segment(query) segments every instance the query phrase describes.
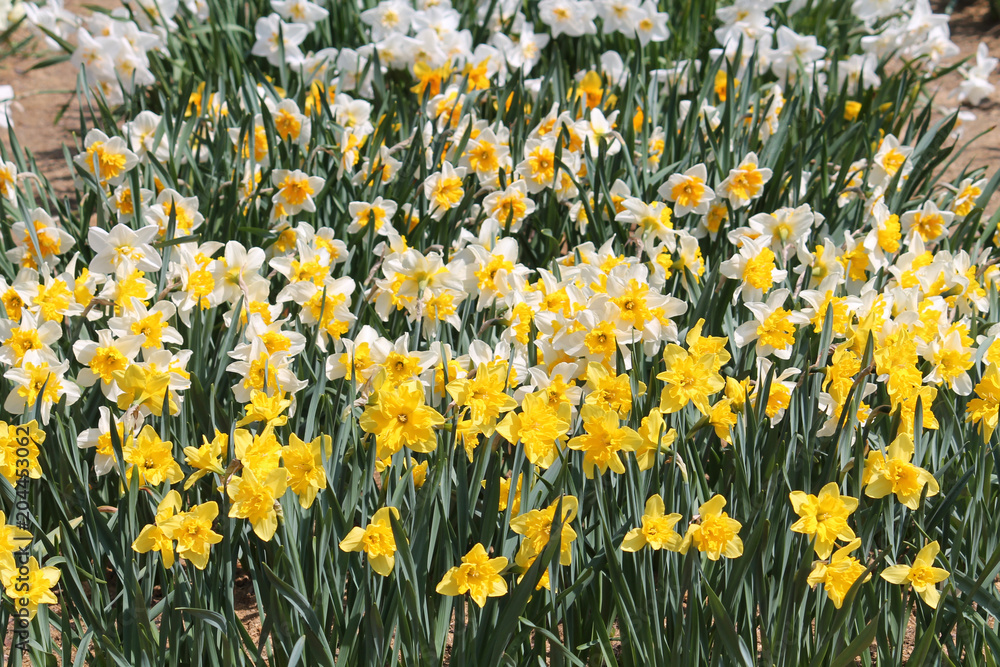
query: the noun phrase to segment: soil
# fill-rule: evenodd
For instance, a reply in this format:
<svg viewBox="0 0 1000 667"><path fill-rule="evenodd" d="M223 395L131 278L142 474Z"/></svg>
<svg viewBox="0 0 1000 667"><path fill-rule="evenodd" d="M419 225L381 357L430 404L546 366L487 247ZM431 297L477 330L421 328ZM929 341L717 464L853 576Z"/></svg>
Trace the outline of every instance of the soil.
<svg viewBox="0 0 1000 667"><path fill-rule="evenodd" d="M82 138L73 137L79 129L79 111L74 92L76 80L75 68L69 61L38 69L30 69L41 60L53 56L42 39L35 38L24 49L15 55L0 58L0 83L13 86L16 101L10 113L18 141L35 156L39 170L50 180L57 194L71 196L74 192L71 171L64 156L63 145L69 145L71 156L77 152L76 147L82 144ZM119 4L111 0L66 0L65 9L85 16L89 11L82 9L85 4L110 8ZM32 34L23 25L14 36L15 41ZM6 132L1 131L4 145L9 145ZM11 45L2 44L0 50L5 52Z"/></svg>
<svg viewBox="0 0 1000 667"><path fill-rule="evenodd" d="M996 128L1000 115L1000 70L990 78L998 85L998 91L979 107L969 108L976 116L976 120L962 123L963 141L968 141L983 132L987 133L969 146L960 161L955 163L948 173L957 177L965 165L982 166L995 165L1000 155L1000 132ZM1000 23L992 12L988 0L960 3L953 13L950 21L951 39L960 49L960 58L973 58L981 41L988 46L991 56L1000 53ZM957 106L957 100L949 97L962 80L961 75L955 72L941 78L938 98L939 103L952 107Z"/></svg>

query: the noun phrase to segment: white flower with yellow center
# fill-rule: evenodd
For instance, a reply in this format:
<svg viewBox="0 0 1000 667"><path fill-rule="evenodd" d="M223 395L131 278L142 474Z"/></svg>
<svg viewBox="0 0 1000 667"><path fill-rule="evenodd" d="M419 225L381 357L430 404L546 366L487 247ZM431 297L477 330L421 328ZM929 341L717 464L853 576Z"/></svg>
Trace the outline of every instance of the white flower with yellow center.
<svg viewBox="0 0 1000 667"><path fill-rule="evenodd" d="M138 158L126 145L125 140L117 136L112 138L97 129L91 129L86 135L84 145L85 151L75 157L74 162L96 178L100 184L115 186L121 183L128 172L138 164Z"/></svg>
<svg viewBox="0 0 1000 667"><path fill-rule="evenodd" d="M314 212L316 208L313 196L322 190L325 180L321 177L309 175L299 170L289 170L275 169L272 175L272 183L278 189L273 198L276 205L282 206L286 215L293 215L302 211Z"/></svg>
<svg viewBox="0 0 1000 667"><path fill-rule="evenodd" d="M756 342L755 350L758 357L767 357L773 354L777 358L785 360L790 358L795 340L796 326L809 322L809 318L801 313L784 309L783 305L789 296L789 290L782 288L773 291L765 302L752 302L744 304L755 318L738 326L733 333L733 341L737 347L744 347L751 343Z"/></svg>
<svg viewBox="0 0 1000 667"><path fill-rule="evenodd" d="M869 181L872 186L886 186L899 174L899 182L900 186L914 165L909 159L913 151L912 147L903 146L894 135L888 134L883 139L873 160L872 168L869 177Z"/></svg>
<svg viewBox="0 0 1000 667"><path fill-rule="evenodd" d="M25 353L21 366L7 371L3 376L14 385L4 401L4 409L11 414L21 414L27 409L39 408L42 424L48 424L52 407L65 398L67 405L73 405L81 396L79 386L64 377L69 365L68 361L60 361L53 355L42 350L31 350Z"/></svg>
<svg viewBox="0 0 1000 667"><path fill-rule="evenodd" d="M940 210L933 201L926 201L918 210L905 212L898 218L902 234L905 238L908 245L912 244L913 236L918 234L925 243L931 242L947 234L949 226L956 216L954 212Z"/></svg>
<svg viewBox="0 0 1000 667"><path fill-rule="evenodd" d="M761 196L765 184L770 180L772 173L771 169L759 167L759 160L756 153L751 152L734 168L730 170L729 175L719 186L719 195L728 199L733 208L737 209L747 205L752 200Z"/></svg>
<svg viewBox="0 0 1000 667"><path fill-rule="evenodd" d="M102 391L108 399L115 402L121 394L113 375L115 371L123 371L134 361L140 350L144 339L142 335L127 335L116 338L113 331L109 329L98 330L98 340L79 340L74 343L73 348L77 361L86 366L77 374L77 383L83 387L89 387L100 381Z"/></svg>
<svg viewBox="0 0 1000 667"><path fill-rule="evenodd" d="M674 204L673 209L674 215L679 217L691 212L698 214L706 214L716 193L707 184L707 170L704 164L698 163L681 174L673 174L668 179L658 190L659 196Z"/></svg>
<svg viewBox="0 0 1000 667"><path fill-rule="evenodd" d="M379 196L370 202L359 201L351 202L348 206L348 211L351 216L351 222L347 229L347 233L352 234L367 230L369 225L373 225L375 233L386 236L394 229L390 223L397 210L397 203Z"/></svg>
<svg viewBox="0 0 1000 667"><path fill-rule="evenodd" d="M436 220L440 220L446 212L457 206L461 201L465 194L463 182L467 170L463 167L456 168L450 163L446 161L442 164L441 170L430 175L423 183L424 196L428 201L431 216Z"/></svg>
<svg viewBox="0 0 1000 667"><path fill-rule="evenodd" d="M96 273L114 273L121 264L145 272L159 271L162 265L161 257L151 244L159 232L158 226L150 224L135 231L123 224L118 224L109 231L96 227L91 227L88 232L88 240L90 248L95 254L89 265L89 271Z"/></svg>

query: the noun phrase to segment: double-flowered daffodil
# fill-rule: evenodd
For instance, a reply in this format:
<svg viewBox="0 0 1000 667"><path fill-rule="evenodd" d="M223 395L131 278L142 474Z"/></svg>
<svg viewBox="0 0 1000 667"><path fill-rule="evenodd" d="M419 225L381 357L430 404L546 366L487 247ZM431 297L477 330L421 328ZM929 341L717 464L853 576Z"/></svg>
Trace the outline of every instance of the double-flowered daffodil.
<svg viewBox="0 0 1000 667"><path fill-rule="evenodd" d="M397 548L395 539L392 529L390 515L399 518L399 510L393 507L384 507L375 512L371 521L366 528L354 527L340 543L339 548L346 552L355 552L364 551L373 570L383 576L388 576L393 570Z"/></svg>
<svg viewBox="0 0 1000 667"><path fill-rule="evenodd" d="M469 594L478 606L483 607L488 597L497 597L505 595L508 591L507 582L498 574L507 567L508 559L504 557L490 558L482 544L476 544L462 560L462 564L451 568L436 586L436 592L443 595L453 596Z"/></svg>
<svg viewBox="0 0 1000 667"><path fill-rule="evenodd" d="M665 508L661 495L655 494L646 501L641 527L632 529L627 533L621 546L622 550L630 552L636 552L647 546L654 550L666 549L672 551L679 551L683 539L673 527L682 519L681 515L676 513L664 514Z"/></svg>

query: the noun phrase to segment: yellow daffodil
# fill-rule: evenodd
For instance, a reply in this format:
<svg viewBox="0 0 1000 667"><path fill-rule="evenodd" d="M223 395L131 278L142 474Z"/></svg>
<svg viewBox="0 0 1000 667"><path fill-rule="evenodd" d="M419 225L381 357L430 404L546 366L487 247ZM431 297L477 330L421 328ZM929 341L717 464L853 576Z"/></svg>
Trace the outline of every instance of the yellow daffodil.
<svg viewBox="0 0 1000 667"><path fill-rule="evenodd" d="M1000 414L1000 371L997 364L991 362L981 380L975 387L976 398L970 400L966 409L966 421L975 424L979 424L984 440L989 441L998 425L998 414Z"/></svg>
<svg viewBox="0 0 1000 667"><path fill-rule="evenodd" d="M153 415L160 417L165 400L170 414L176 414L179 410L169 389L171 374L142 367L136 364L130 364L126 369L113 371L112 375L122 392L117 399L118 408L122 411L134 405L146 407Z"/></svg>
<svg viewBox="0 0 1000 667"><path fill-rule="evenodd" d="M244 468L242 477L234 477L229 483L227 488L228 494L233 503L228 517L249 519L255 533L263 541L270 541L277 529L278 521L276 506L287 487L287 471L282 468L273 469L262 482L258 480L250 468Z"/></svg>
<svg viewBox="0 0 1000 667"><path fill-rule="evenodd" d="M677 551L681 548L682 538L674 527L682 518L680 514L674 513L664 515L664 504L660 494L655 494L646 501L644 514L642 518L642 526L631 530L627 533L621 546L622 551L635 552L647 546L654 550L666 549L672 551Z"/></svg>
<svg viewBox="0 0 1000 667"><path fill-rule="evenodd" d="M525 537L519 550L518 557L531 560L543 551L549 540L551 529L559 499L544 509L530 511L511 519L510 526L512 531ZM560 564L569 566L572 556L571 545L577 534L570 524L576 516L578 508L578 500L573 496L563 496L561 500L562 529L560 536Z"/></svg>
<svg viewBox="0 0 1000 667"><path fill-rule="evenodd" d="M592 479L596 470L602 475L610 468L614 473L622 474L626 471L618 452L622 451L633 451L642 444L642 438L633 429L620 425L618 413L604 410L599 407L591 405L585 405L580 409L585 433L569 440L567 446L571 449L585 452L583 466L586 477Z"/></svg>
<svg viewBox="0 0 1000 667"><path fill-rule="evenodd" d="M496 431L511 444L521 443L525 450L525 455L531 463L542 468L547 468L558 458L560 449L566 442L572 416L572 407L567 403L563 403L556 407L551 406L544 391L524 395L520 412L511 412L496 426Z"/></svg>
<svg viewBox="0 0 1000 667"><path fill-rule="evenodd" d="M645 393L646 385L640 381L637 391L633 394L628 374L616 375L600 364L590 363L587 368L586 375L587 380L586 387L589 391L584 403L590 406L594 406L602 410L615 412L623 419L627 417L631 410L633 396L640 396Z"/></svg>
<svg viewBox="0 0 1000 667"><path fill-rule="evenodd" d="M14 600L27 602L25 606L29 613L28 617L29 621L35 617L39 604L56 604L58 600L52 590L57 584L61 573L57 567L40 567L35 557L30 557L26 565L27 573L14 569L4 569L0 574L7 596Z"/></svg>
<svg viewBox="0 0 1000 667"><path fill-rule="evenodd" d="M282 450L283 465L288 472L288 486L298 497L300 505L307 510L311 506L318 492L327 486L326 474L322 462L322 450L325 449L327 458L332 455L332 439L327 435L319 436L307 443L294 434L290 434L289 446Z"/></svg>
<svg viewBox="0 0 1000 667"><path fill-rule="evenodd" d="M185 482L184 489L188 489L204 476L210 473L222 475L224 471L222 464L222 457L228 446L228 435L216 430L214 438L210 441L203 435L203 444L199 447L184 447L185 463L196 469Z"/></svg>
<svg viewBox="0 0 1000 667"><path fill-rule="evenodd" d="M362 415L359 424L364 431L375 435L379 459L399 452L405 446L418 453L429 453L437 447L435 428L445 423L443 417L435 410L425 404L423 386L415 379L394 386L384 383Z"/></svg>
<svg viewBox="0 0 1000 667"><path fill-rule="evenodd" d="M651 469L656 463L656 457L658 449L662 453L671 448L678 434L674 428L667 429L663 417L663 412L655 407L642 420L638 433L642 440L634 450L638 468L643 471Z"/></svg>
<svg viewBox="0 0 1000 667"><path fill-rule="evenodd" d="M154 523L143 527L138 536L132 544L132 549L138 553L145 553L151 551L159 551L165 568L171 568L175 558L172 533L164 528L168 521L178 512L181 505L181 498L178 492L171 490L164 497L158 505Z"/></svg>
<svg viewBox="0 0 1000 667"><path fill-rule="evenodd" d="M184 476L180 467L173 456L173 444L169 441L162 441L153 427L148 423L123 451L125 461L128 465L126 472L126 479L131 480L133 474L138 473L140 485L157 486L165 481L171 484L179 482Z"/></svg>
<svg viewBox="0 0 1000 667"><path fill-rule="evenodd" d="M709 397L724 388L726 383L715 367L715 354L707 353L696 358L680 346L668 344L663 356L667 369L656 376L665 383L661 395L660 410L666 413L677 412L689 403L693 403L703 414L709 413Z"/></svg>
<svg viewBox="0 0 1000 667"><path fill-rule="evenodd" d="M16 486L18 480L19 470L27 470L29 479L39 479L43 475L39 460L40 451L38 446L45 442L46 433L39 428L36 419L25 424L17 426L0 421L0 472L12 485Z"/></svg>
<svg viewBox="0 0 1000 667"><path fill-rule="evenodd" d="M448 383L447 388L448 393L459 407L469 407L471 422L486 436L491 435L500 416L516 408L518 404L514 398L505 393L507 382L507 372L506 365L491 366L486 364L480 364L472 378L454 380Z"/></svg>
<svg viewBox="0 0 1000 667"><path fill-rule="evenodd" d="M820 559L830 558L836 539L851 541L855 539L855 532L847 525L847 518L858 508L858 499L841 495L837 483L831 482L822 488L818 496L800 491L792 491L789 496L794 510L800 519L791 526L791 531L815 537L815 551Z"/></svg>
<svg viewBox="0 0 1000 667"><path fill-rule="evenodd" d="M859 561L848 554L860 546L862 540L856 539L834 552L828 564L822 561L816 562L807 580L808 584L813 587L821 583L837 609L841 608L847 594L855 582L866 571L866 567ZM863 581L867 582L871 577L869 573Z"/></svg>
<svg viewBox="0 0 1000 667"><path fill-rule="evenodd" d="M262 421L273 427L283 426L287 423L288 417L282 413L291 405L292 401L286 398L284 392L278 392L269 397L265 391L252 390L249 402L244 409L246 413L235 425L241 427L247 424Z"/></svg>
<svg viewBox="0 0 1000 667"><path fill-rule="evenodd" d="M742 526L740 522L731 518L723 510L727 502L723 496L717 494L699 507L700 523L689 525L679 549L680 553L686 554L692 545L707 555L710 560L717 560L724 556L728 558L737 558L743 555L743 543L738 534Z"/></svg>
<svg viewBox="0 0 1000 667"><path fill-rule="evenodd" d="M462 565L453 567L447 572L436 587L436 592L442 595L454 596L463 595L468 592L478 606L483 607L488 597L497 597L505 595L508 590L506 582L499 574L508 565L508 559L504 557L489 558L482 544L477 543L462 560Z"/></svg>
<svg viewBox="0 0 1000 667"><path fill-rule="evenodd" d="M371 521L366 528L354 527L340 543L339 547L342 551L349 552L365 551L372 569L382 576L388 576L393 569L397 547L391 525L390 514L398 519L399 511L393 507L384 507L375 512Z"/></svg>
<svg viewBox="0 0 1000 667"><path fill-rule="evenodd" d="M235 429L233 436L236 458L240 460L244 468L251 470L258 479L265 478L270 472L278 467L282 453L282 447L275 434L273 429L269 426L259 433L253 434L244 429Z"/></svg>
<svg viewBox="0 0 1000 667"><path fill-rule="evenodd" d="M27 530L7 524L7 518L4 513L0 510L0 569L3 563L8 563L13 561L13 553L23 548L30 546L33 538L32 534Z"/></svg>
<svg viewBox="0 0 1000 667"><path fill-rule="evenodd" d="M222 536L212 530L212 524L219 512L217 502L211 501L191 508L188 512L182 512L166 520L161 526L163 532L177 541L177 555L192 562L198 570L203 570L207 565L209 554L210 546L222 541Z"/></svg>
<svg viewBox="0 0 1000 667"><path fill-rule="evenodd" d="M940 492L939 484L931 473L911 463L914 452L914 443L908 434L902 433L888 446L887 457L880 451L874 450L868 454L863 475L866 496L873 498L881 498L893 492L899 501L912 510L918 509L923 489L927 487L927 498L936 495Z"/></svg>
<svg viewBox="0 0 1000 667"><path fill-rule="evenodd" d="M935 584L942 582L951 575L947 570L932 566L940 548L937 541L932 541L923 547L917 555L912 566L899 564L888 567L881 573L881 577L890 583L902 585L912 584L914 589L928 606L936 609L941 595Z"/></svg>

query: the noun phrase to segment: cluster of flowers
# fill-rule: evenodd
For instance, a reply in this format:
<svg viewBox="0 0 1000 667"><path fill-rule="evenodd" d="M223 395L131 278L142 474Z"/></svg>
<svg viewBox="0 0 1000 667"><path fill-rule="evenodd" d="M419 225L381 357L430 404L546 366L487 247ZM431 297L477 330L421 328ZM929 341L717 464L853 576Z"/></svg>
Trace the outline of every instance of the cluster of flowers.
<svg viewBox="0 0 1000 667"><path fill-rule="evenodd" d="M0 580L8 597L15 601L18 609L24 609L29 620L35 617L39 604L53 604L58 602L53 590L57 585L61 575L60 570L52 565L42 566L34 556L24 557L29 551L34 536L27 529L27 522L17 521L18 526L8 525L6 515L0 510ZM38 427L37 422L31 421L19 427L0 420L0 474L13 486L17 486L22 477L37 479L43 475L39 460L39 446L45 442L46 433Z"/></svg>
<svg viewBox="0 0 1000 667"><path fill-rule="evenodd" d="M712 428L721 446L731 443L742 414L762 410L776 426L788 408L800 369L787 366L794 350L828 327L834 345L818 402L828 420L819 435L835 434L854 393L884 398L901 419L896 440L870 449L863 491L874 499L894 493L909 508L938 492L932 475L911 463L919 404L923 429L938 428L932 409L941 396L974 394L966 417L991 438L1000 406L1000 328L973 340L971 318L989 311L988 295L1000 275L989 259L943 249L950 227L971 213L987 182L969 179L935 199L891 211L885 200L908 177L913 149L890 134L850 164L837 165L841 207L863 199L864 227L830 238L822 214L805 204L747 215L769 188L788 188L796 200L806 186L780 181L755 151L731 156L727 149L659 179L656 200L620 179L600 192L591 172L597 158L627 152L648 178L659 173L668 130L651 124L642 111L622 120L612 91L626 74L618 54L605 54L601 69L579 73L576 95L552 107L518 148L504 123L480 118L485 103L470 96L503 81L511 67L530 72L545 41L511 3L496 3L520 33L474 47L448 6L415 9L393 0L363 14L385 67L411 67L431 119L420 129L425 147L444 135L468 138L422 157L429 173L404 205L381 195L401 171L392 146L362 147L389 118L372 120L366 51L342 50L295 60L312 87L305 107L263 86L250 133L241 130L239 116L249 114L199 90L190 107L215 131L225 130L243 164L242 203L269 211L273 240L261 247L192 238L204 223L198 200L160 182L149 161L181 160L157 115L143 111L114 136L92 129L76 162L101 190L115 225L90 228L85 260L73 254L74 240L40 207L12 226L17 278L1 281L0 362L13 386L3 406L13 416L35 408L45 424L57 403L73 404L88 387L104 395L100 422L79 435L80 448L95 447L94 470L159 490L208 478L232 500L229 517L247 520L259 539L271 540L279 526L281 500L289 488L306 509L325 486L329 435L305 442L285 427L305 386L297 362L311 340L324 353L326 377L356 394L367 445L375 447L380 471L403 464L419 487L448 424L469 458L505 443L542 471L562 458L579 458L587 478L623 473L632 459L640 471L667 462L686 470L672 446L680 427ZM233 433L204 434L201 447L183 447L186 475L175 449L144 420L179 412L192 381L187 370L195 325L214 308L234 332L232 397L245 411ZM818 497L793 492L792 504L802 519L790 529L815 536L819 559L809 582L823 583L837 605L865 567L847 554L858 546L846 519L857 503L827 486ZM649 499L642 527L629 532L621 548L696 549L714 559L741 556L740 523L725 513L723 495L712 496L681 538L658 495ZM214 500L184 509L180 493L169 489L132 547L206 567L219 508ZM660 39L663 17L647 2L543 0L538 13L554 34L586 34L598 14L607 30ZM531 232L535 211L553 202L583 235L597 217L612 217L629 236L576 244L547 267L522 264L518 234ZM510 529L524 538L514 564L527 569L542 552L561 506L561 563L569 564L578 500L567 495L546 508L520 511L520 480L506 480L501 512L511 507ZM704 321L681 320L706 278L703 243L725 243L732 255L718 267L722 289L733 288L732 336L703 336ZM822 79L824 48L781 27L763 63L786 85ZM491 559L479 544L437 586L440 594L471 594L478 604L505 591L506 558ZM257 24L258 45L288 57L325 9L311 3L273 1L277 15ZM374 570L385 575L393 569L395 508L385 507L341 540L343 551L365 551ZM780 84L755 92L738 89L746 70L731 58L716 85L716 98L746 94L763 113L757 138L764 144L774 135L785 104ZM307 148L317 121L342 127L336 174L311 175L301 152L278 152L268 139ZM303 222L332 181L372 184L369 198L349 203L350 223L336 228ZM770 36L769 16L756 3L747 11L720 12L723 52L743 39ZM81 47L81 60L95 71L121 30L149 49L163 47L155 33L108 18L107 35ZM929 605L937 601L933 542L905 572L900 564L882 574L892 582L912 581ZM347 243L377 237L378 268L356 299ZM836 71L847 81L876 86L877 39ZM414 229L445 218L462 230L446 249L412 246ZM628 373L638 359L654 366L661 391L657 407L634 415L633 402L648 389ZM940 21L928 14L914 24L889 24L908 45L942 39ZM405 320L414 332L389 339L356 318L362 300L385 322ZM441 341L445 328L462 331L470 314L483 314L483 328L464 350ZM98 338L72 341L73 378L61 328L85 319ZM7 162L0 171L0 193L16 204L18 169ZM721 121L716 108L689 106L705 135ZM672 85L699 73L696 63L663 74ZM884 3L856 2L859 17L875 22ZM617 128L627 121L641 138L628 143ZM133 169L156 191L133 188ZM867 421L871 407L862 401L854 419ZM748 374L734 358L755 359ZM88 34L104 34L96 18Z"/></svg>

